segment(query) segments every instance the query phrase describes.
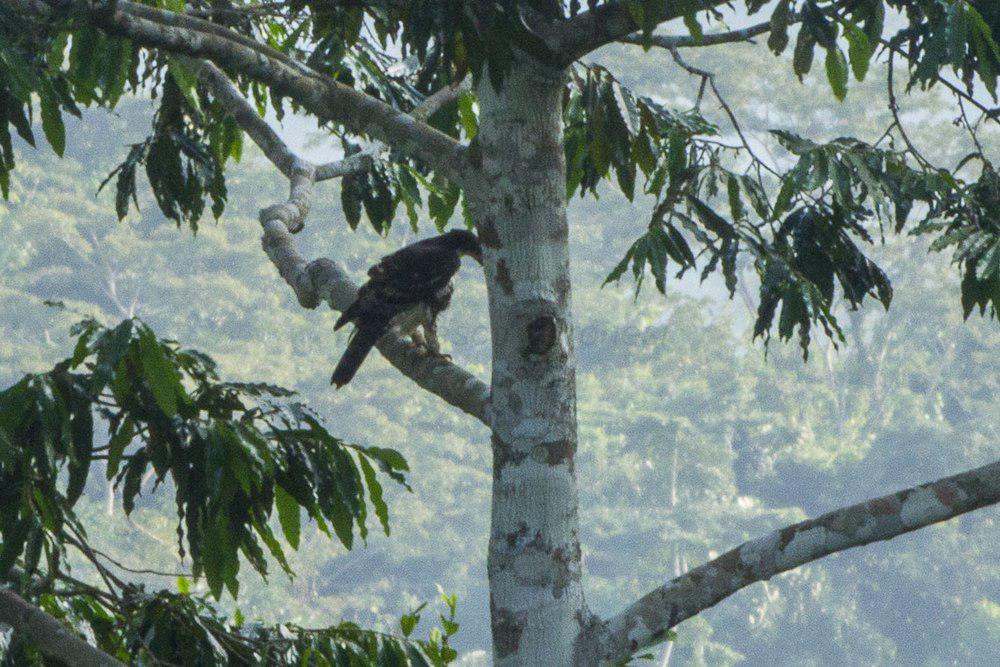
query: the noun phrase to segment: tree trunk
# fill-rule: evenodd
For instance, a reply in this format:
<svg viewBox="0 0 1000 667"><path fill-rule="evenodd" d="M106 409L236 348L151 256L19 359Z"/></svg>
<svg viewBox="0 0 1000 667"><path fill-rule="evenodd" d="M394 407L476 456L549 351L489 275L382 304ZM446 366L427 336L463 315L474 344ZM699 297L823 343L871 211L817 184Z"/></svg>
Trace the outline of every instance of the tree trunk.
<svg viewBox="0 0 1000 667"><path fill-rule="evenodd" d="M572 332L561 105L565 72L517 61L496 91L485 74L479 88L480 128L476 143L481 150L480 181L466 191L484 249L492 339L491 427L494 456L492 518L488 562L495 664L564 665L574 663L574 645L583 624L590 623L581 588L576 482L573 462L577 444L574 354Z"/></svg>

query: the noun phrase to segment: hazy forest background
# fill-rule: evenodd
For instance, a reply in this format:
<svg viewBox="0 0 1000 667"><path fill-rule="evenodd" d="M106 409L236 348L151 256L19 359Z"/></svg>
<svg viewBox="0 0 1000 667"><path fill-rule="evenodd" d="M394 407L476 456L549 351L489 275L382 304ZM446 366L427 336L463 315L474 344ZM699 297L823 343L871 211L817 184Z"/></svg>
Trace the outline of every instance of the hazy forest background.
<svg viewBox="0 0 1000 667"><path fill-rule="evenodd" d="M897 289L890 314L872 306L846 316L848 344L837 351L818 338L805 364L797 344L751 342L754 282L729 301L721 284L691 276L668 284L667 298L648 288L635 297L634 283L600 286L648 218L649 201L630 203L610 191L598 201L576 200L570 210L579 385L581 512L588 601L598 614L610 612L677 572L754 535L835 507L986 463L1000 455L1000 331L989 319L962 320L956 272L920 238L890 238L875 251ZM111 192L94 195L100 181L148 129L151 106L133 100L113 116L91 112L68 128L67 159L22 147L9 202L0 204L0 387L28 372L45 370L71 350L68 328L80 316L42 303L54 299L110 323L138 314L160 334L213 355L227 379L267 380L299 390L344 440L398 448L410 461L413 493L390 490L391 537L372 532L367 545L349 552L308 526L291 563L298 576L242 574L242 616L324 626L342 619L388 630L407 609L438 596L436 586L458 595L461 630L453 641L471 665L488 662L489 620L486 572L491 457L487 429L410 384L375 354L348 388L335 393L327 381L348 333L333 334L334 313L302 310L260 249L257 210L286 196L286 185L251 147L228 175L229 204L220 223L204 222L196 235L165 220L149 195L124 223L116 223ZM994 508L814 564L748 589L680 627L670 663L692 665L998 665L1000 659L1000 517ZM685 55L691 63L717 72L721 89L765 151L768 127L796 128L819 141L849 133L873 142L889 121L879 68L837 104L818 70L801 84L763 48L736 46ZM130 567L183 572L176 555L175 512L169 490L145 488L144 501L127 520L101 475L93 475L78 509L94 543ZM340 211L338 184L322 185L301 243L306 256L333 255L359 276L372 261L414 238L405 222L381 239L369 226L350 231ZM440 323L447 351L478 376L488 378L489 334L481 273L467 265L459 275L455 301ZM600 59L634 89L681 110L694 105L698 83L660 53L630 58L631 46L602 51ZM953 122L954 104L931 91L900 97L914 142L939 164L954 165L968 149ZM299 137L322 151L317 130L297 124ZM706 100L704 113L726 129L721 112ZM986 149L996 159L997 133L985 129ZM175 586L169 578L149 576L159 586Z"/></svg>

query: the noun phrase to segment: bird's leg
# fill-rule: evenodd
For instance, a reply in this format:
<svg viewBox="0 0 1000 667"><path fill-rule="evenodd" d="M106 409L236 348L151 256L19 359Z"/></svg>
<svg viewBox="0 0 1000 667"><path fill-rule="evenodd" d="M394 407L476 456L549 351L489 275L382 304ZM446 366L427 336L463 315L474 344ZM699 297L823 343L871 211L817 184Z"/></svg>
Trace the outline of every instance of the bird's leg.
<svg viewBox="0 0 1000 667"><path fill-rule="evenodd" d="M415 326L412 331L409 332L409 335L414 346L419 347L426 349L428 348L428 345L424 335L420 330L419 327Z"/></svg>
<svg viewBox="0 0 1000 667"><path fill-rule="evenodd" d="M437 334L436 319L435 315L423 320L422 326L423 330L422 338L424 347L428 356L434 356L446 359L451 361L451 356L440 352L440 341Z"/></svg>

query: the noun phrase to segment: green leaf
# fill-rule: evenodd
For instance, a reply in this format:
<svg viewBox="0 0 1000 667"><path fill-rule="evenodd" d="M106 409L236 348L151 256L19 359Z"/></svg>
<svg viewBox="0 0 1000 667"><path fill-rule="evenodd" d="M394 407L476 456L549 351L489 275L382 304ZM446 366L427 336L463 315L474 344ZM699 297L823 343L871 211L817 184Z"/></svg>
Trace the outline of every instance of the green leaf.
<svg viewBox="0 0 1000 667"><path fill-rule="evenodd" d="M168 70L175 83L189 105L196 111L201 112L201 105L197 90L198 77L185 65L181 61L175 57L168 57Z"/></svg>
<svg viewBox="0 0 1000 667"><path fill-rule="evenodd" d="M280 485L276 485L274 500L283 534L293 549L297 549L299 544L301 527L300 518L300 507L297 501Z"/></svg>
<svg viewBox="0 0 1000 667"><path fill-rule="evenodd" d="M106 475L108 480L114 478L118 471L124 450L132 440L135 434L135 424L130 416L125 419L111 438L109 444Z"/></svg>
<svg viewBox="0 0 1000 667"><path fill-rule="evenodd" d="M827 77L836 98L841 101L845 100L847 93L848 71L847 61L843 53L837 46L827 51L826 62L826 69Z"/></svg>
<svg viewBox="0 0 1000 667"><path fill-rule="evenodd" d="M875 44L879 43L884 28L885 8L882 0L877 0L869 5L869 12L863 22L863 29L871 44Z"/></svg>
<svg viewBox="0 0 1000 667"><path fill-rule="evenodd" d="M791 0L780 0L773 13L770 20L770 33L768 39L768 46L776 55L780 55L785 49L789 43L788 26Z"/></svg>
<svg viewBox="0 0 1000 667"><path fill-rule="evenodd" d="M441 626L444 631L446 636L450 637L458 632L459 628L459 623L448 619L443 616L440 616L440 620Z"/></svg>
<svg viewBox="0 0 1000 667"><path fill-rule="evenodd" d="M4 520L3 540L0 544L0 575L6 575L21 554L34 521L24 516L20 518L15 516Z"/></svg>
<svg viewBox="0 0 1000 667"><path fill-rule="evenodd" d="M778 194L775 199L772 218L778 220L789 210L792 199L798 188L794 177L790 176L786 176L781 185Z"/></svg>
<svg viewBox="0 0 1000 667"><path fill-rule="evenodd" d="M459 97L457 105L459 117L463 129L467 137L470 141L475 138L478 132L478 119L474 109L475 98L472 93L465 93Z"/></svg>
<svg viewBox="0 0 1000 667"><path fill-rule="evenodd" d="M698 20L695 12L688 12L683 17L683 22L689 32L690 36L694 39L696 43L702 43L704 36L703 29Z"/></svg>
<svg viewBox="0 0 1000 667"><path fill-rule="evenodd" d="M802 28L799 32L793 56L793 69L800 81L811 70L816 43L815 39L809 31Z"/></svg>
<svg viewBox="0 0 1000 667"><path fill-rule="evenodd" d="M404 637L408 638L419 621L419 616L416 615L407 614L401 617L400 622L401 630Z"/></svg>
<svg viewBox="0 0 1000 667"><path fill-rule="evenodd" d="M68 469L68 482L65 494L67 502L71 505L77 501L84 490L90 470L93 451L93 417L91 409L90 398L86 396L75 396L71 399L72 407L72 413L70 419L70 429L72 441L72 447Z"/></svg>
<svg viewBox="0 0 1000 667"><path fill-rule="evenodd" d="M43 132L53 150L58 156L62 158L65 148L65 130L58 102L51 90L44 86L39 89L39 94Z"/></svg>
<svg viewBox="0 0 1000 667"><path fill-rule="evenodd" d="M183 391L179 376L176 369L166 356L163 348L157 340L155 335L148 327L142 326L139 332L139 348L143 371L143 376L148 384L160 409L168 416L174 416L177 411L177 398Z"/></svg>
<svg viewBox="0 0 1000 667"><path fill-rule="evenodd" d="M59 33L53 40L48 54L47 63L51 71L57 71L61 69L64 61L70 34L67 30Z"/></svg>
<svg viewBox="0 0 1000 667"><path fill-rule="evenodd" d="M727 192L732 218L735 223L746 219L746 211L741 198L739 181L735 175L729 174L726 180L727 184Z"/></svg>
<svg viewBox="0 0 1000 667"><path fill-rule="evenodd" d="M868 37L863 31L854 24L848 23L845 34L849 45L848 52L851 67L855 77L859 81L863 81L868 71L870 60L874 52Z"/></svg>

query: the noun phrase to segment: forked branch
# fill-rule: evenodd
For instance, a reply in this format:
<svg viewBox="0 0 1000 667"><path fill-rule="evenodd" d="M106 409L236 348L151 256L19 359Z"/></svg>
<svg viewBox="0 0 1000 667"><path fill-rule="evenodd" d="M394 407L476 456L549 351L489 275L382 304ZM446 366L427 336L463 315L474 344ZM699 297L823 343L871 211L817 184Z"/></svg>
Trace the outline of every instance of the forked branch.
<svg viewBox="0 0 1000 667"><path fill-rule="evenodd" d="M358 287L339 264L326 257L309 262L299 254L294 243L293 234L302 228L311 206L312 191L320 169L330 178L348 173L362 166L356 155L318 168L297 157L257 113L223 72L210 62L192 61L192 67L217 98L224 100L233 116L269 159L290 179L290 194L286 201L263 209L260 213L260 221L264 230L263 248L284 280L292 287L300 304L313 309L325 300L333 310L343 311L354 301ZM377 347L390 363L423 388L488 425L489 387L475 376L443 357L427 354L404 337L390 333L381 340ZM433 95L413 113L425 118L465 90L464 83Z"/></svg>

